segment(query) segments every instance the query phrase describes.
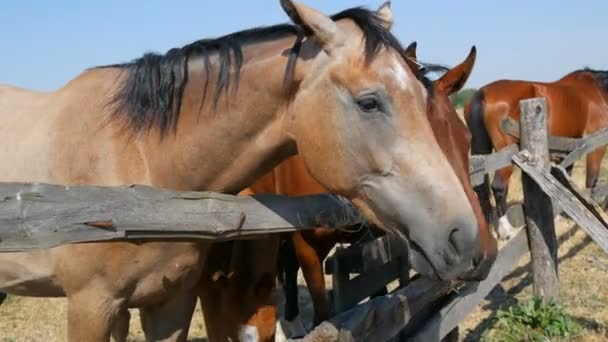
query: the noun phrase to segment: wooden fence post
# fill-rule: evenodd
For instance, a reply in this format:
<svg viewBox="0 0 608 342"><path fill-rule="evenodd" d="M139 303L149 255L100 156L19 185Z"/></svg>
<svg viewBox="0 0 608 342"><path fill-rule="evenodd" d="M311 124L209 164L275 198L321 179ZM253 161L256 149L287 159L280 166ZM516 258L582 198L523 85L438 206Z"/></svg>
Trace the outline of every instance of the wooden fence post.
<svg viewBox="0 0 608 342"><path fill-rule="evenodd" d="M523 172L522 176L526 222L533 272L533 294L545 300L554 299L559 295L559 285L557 265L557 244L552 203L550 199L530 177ZM521 133L520 146L522 150L527 150L536 168L545 169L550 167L548 145L547 113L546 98L535 98L520 101L521 117L520 121Z"/></svg>
<svg viewBox="0 0 608 342"><path fill-rule="evenodd" d="M350 277L349 273L345 272L342 268L340 264L341 258L338 257L343 248L337 245L334 256L331 260L333 264L332 279L332 291L329 293L332 312L332 316L340 313L344 311L345 309L343 289L343 285L347 283Z"/></svg>

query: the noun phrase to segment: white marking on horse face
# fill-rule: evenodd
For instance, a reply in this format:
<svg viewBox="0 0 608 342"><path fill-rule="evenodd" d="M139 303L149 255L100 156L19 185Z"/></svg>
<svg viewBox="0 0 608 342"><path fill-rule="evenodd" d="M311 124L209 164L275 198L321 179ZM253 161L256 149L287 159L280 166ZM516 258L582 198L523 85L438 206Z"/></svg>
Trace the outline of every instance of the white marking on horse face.
<svg viewBox="0 0 608 342"><path fill-rule="evenodd" d="M383 68L380 72L382 76L392 79L396 86L401 90L406 90L410 88L412 80L412 77L409 77L404 65L400 61L400 57L393 56L388 66L383 67Z"/></svg>
<svg viewBox="0 0 608 342"><path fill-rule="evenodd" d="M506 215L503 216L498 219L498 232L499 238L507 240L514 236L517 232L516 228L513 227L509 221Z"/></svg>
<svg viewBox="0 0 608 342"><path fill-rule="evenodd" d="M257 328L255 326L245 325L241 327L239 334L239 340L243 342L255 342L259 341L259 336Z"/></svg>
<svg viewBox="0 0 608 342"><path fill-rule="evenodd" d="M407 73L403 65L396 60L393 60L392 66L391 68L393 77L394 77L396 83L400 88L404 90L408 88L410 79L412 78L408 77Z"/></svg>

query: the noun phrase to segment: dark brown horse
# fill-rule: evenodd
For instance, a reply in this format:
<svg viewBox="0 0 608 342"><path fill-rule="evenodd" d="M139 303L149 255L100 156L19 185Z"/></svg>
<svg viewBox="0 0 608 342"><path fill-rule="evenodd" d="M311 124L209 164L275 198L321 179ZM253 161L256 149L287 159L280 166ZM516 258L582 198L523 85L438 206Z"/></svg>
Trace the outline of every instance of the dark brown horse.
<svg viewBox="0 0 608 342"><path fill-rule="evenodd" d="M441 78L432 83L425 78L427 69L419 70L415 63L413 67L419 77L428 87L430 94L428 101L427 114L436 139L458 177L476 213L483 242L488 258L494 258L496 251L496 242L490 233L485 219L470 182L468 156L470 141L470 134L450 102L449 95L455 93L463 87L472 71L476 55L474 48L464 62L445 73ZM315 325L329 318L329 305L327 297L322 263L336 243L357 240L361 234L352 234L347 231L357 228L341 229L332 229L320 227L314 230L293 233L286 242L284 252L280 259L285 269L279 271L284 273L284 281L286 301L286 319L291 320L298 315L297 272L300 265L313 301ZM270 173L258 181L248 189L248 193L277 193L291 195L304 195L327 191L310 176L302 159L298 156L294 156L282 163ZM408 57L416 61L415 42L407 48ZM467 279L479 279L485 277L486 273L473 275ZM267 329L258 321L257 328L263 331ZM295 259L295 263L289 263L289 259ZM289 254L296 255L290 258Z"/></svg>
<svg viewBox="0 0 608 342"><path fill-rule="evenodd" d="M573 72L554 82L549 83L507 80L496 81L480 88L465 107L465 118L473 136L471 154L487 154L516 142L515 138L503 133L500 129L500 123L503 118L511 117L519 122L520 114L519 100L537 97L545 97L547 101L549 135L578 138L608 126L608 71L600 71L589 69L581 69ZM513 235L515 231L505 216L507 205L507 197L510 177L514 167L508 167L497 171L491 186L496 204L496 214L491 213L489 176L485 176L485 183L475 188L488 219L491 222L498 220L497 231L498 235L505 238ZM586 181L587 188L593 188L597 183L600 167L606 148L602 147L587 156Z"/></svg>

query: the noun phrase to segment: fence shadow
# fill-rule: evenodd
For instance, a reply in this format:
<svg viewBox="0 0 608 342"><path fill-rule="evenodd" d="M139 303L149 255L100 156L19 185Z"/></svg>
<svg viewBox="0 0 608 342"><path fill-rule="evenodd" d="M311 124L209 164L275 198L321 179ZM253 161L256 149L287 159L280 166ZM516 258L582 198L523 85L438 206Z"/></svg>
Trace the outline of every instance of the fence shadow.
<svg viewBox="0 0 608 342"><path fill-rule="evenodd" d="M483 309L490 310L491 314L480 322L474 329L468 332L463 332L464 337L462 341L469 342L479 341L483 334L487 331L494 325L497 312L501 309L511 306L518 303L516 296L533 283L533 276L530 261L524 265L517 268L503 279L502 282L518 278L524 275L526 275L506 291L500 282L496 287L495 286L485 299L490 302L482 306ZM567 253L558 258L558 264L573 257L586 247L593 241L590 237L586 236L583 240L570 248ZM559 246L570 240L581 228L574 224L558 237L558 242ZM586 327L601 326L601 324L596 322L582 322L586 319L573 317L573 318Z"/></svg>

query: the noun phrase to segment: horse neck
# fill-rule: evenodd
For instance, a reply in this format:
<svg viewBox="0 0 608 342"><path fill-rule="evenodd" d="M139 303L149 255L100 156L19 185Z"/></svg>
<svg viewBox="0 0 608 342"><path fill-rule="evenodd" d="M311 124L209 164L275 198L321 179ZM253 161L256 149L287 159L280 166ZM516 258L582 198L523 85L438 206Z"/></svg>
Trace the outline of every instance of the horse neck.
<svg viewBox="0 0 608 342"><path fill-rule="evenodd" d="M573 72L563 77L554 83L559 83L563 84L574 85L580 87L595 87L597 86L593 77L593 76L588 73L580 72Z"/></svg>
<svg viewBox="0 0 608 342"><path fill-rule="evenodd" d="M596 102L597 105L602 107L601 111L604 112L608 110L608 91L597 81L593 75L588 72L574 72L565 76L561 79L555 82L557 84L565 85L577 88L577 93L584 97L588 100Z"/></svg>
<svg viewBox="0 0 608 342"><path fill-rule="evenodd" d="M283 86L287 58L283 53L293 45L293 38L251 45L243 48L244 62L237 91L231 87L222 94L214 107L215 80L212 76L202 105L204 83L202 62L194 60L190 62L188 80L184 94L181 113L176 132L161 141L156 137L148 137L141 142L152 183L174 188L208 190L232 193L238 192L283 160L296 152L295 143L285 128L286 118L284 114L291 97ZM298 73L310 63L298 61Z"/></svg>

